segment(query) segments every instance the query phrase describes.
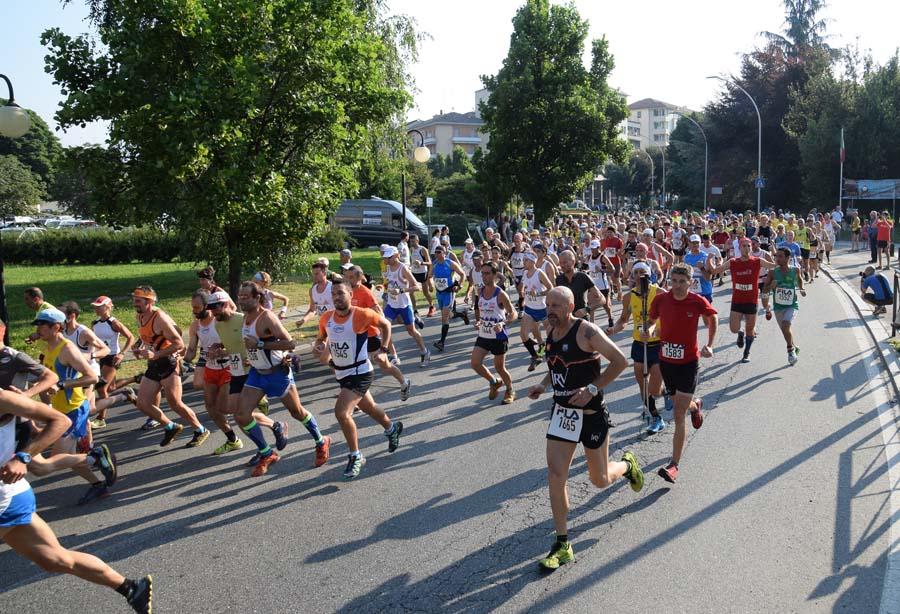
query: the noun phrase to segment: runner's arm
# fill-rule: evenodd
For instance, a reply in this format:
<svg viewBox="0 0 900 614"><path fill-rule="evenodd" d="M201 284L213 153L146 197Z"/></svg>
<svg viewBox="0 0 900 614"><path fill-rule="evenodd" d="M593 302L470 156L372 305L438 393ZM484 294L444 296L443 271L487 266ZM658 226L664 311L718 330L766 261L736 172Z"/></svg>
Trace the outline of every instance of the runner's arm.
<svg viewBox="0 0 900 614"><path fill-rule="evenodd" d="M390 322L382 315L376 311L378 317L376 323L376 324L379 329L382 342L381 347L381 351L386 352L389 346L390 348L392 327Z"/></svg>
<svg viewBox="0 0 900 614"><path fill-rule="evenodd" d="M263 349L288 351L292 351L296 346L296 342L292 339L290 334L285 328L280 319L274 316L272 312L268 311L263 313L264 321L264 331L267 327L272 335L280 339L275 340L265 341L263 344Z"/></svg>
<svg viewBox="0 0 900 614"><path fill-rule="evenodd" d="M123 356L133 346L135 338L132 332L120 320L116 319L110 324L113 331L125 337L125 343L120 348L119 356Z"/></svg>
<svg viewBox="0 0 900 614"><path fill-rule="evenodd" d="M309 298L309 304L307 312L297 321L296 326L298 328L302 327L307 322L314 316L316 312L316 308L315 303L313 299L312 292L312 287L311 287L308 294Z"/></svg>
<svg viewBox="0 0 900 614"><path fill-rule="evenodd" d="M37 455L54 444L71 425L69 418L48 406L11 391L0 390L0 414L9 414L41 423L45 425L29 442L22 451L32 455ZM13 483L23 478L27 472L27 465L23 464L17 457L13 457L0 467L0 480L8 484Z"/></svg>
<svg viewBox="0 0 900 614"><path fill-rule="evenodd" d="M499 297L499 301L502 306L506 311L508 315L508 321L515 321L518 317L518 313L512 304L506 292L501 290Z"/></svg>
<svg viewBox="0 0 900 614"><path fill-rule="evenodd" d="M82 340L86 340L88 346L93 348L92 353L92 358L102 358L110 354L110 348L94 334L93 331L88 328L84 328L81 333Z"/></svg>
<svg viewBox="0 0 900 614"><path fill-rule="evenodd" d="M411 272L410 269L404 266L403 271L403 277L406 282L406 292L411 293L421 289L421 287Z"/></svg>
<svg viewBox="0 0 900 614"><path fill-rule="evenodd" d="M84 355L71 344L67 344L60 353L59 358L60 362L66 366L73 368L82 376L79 378L62 382L58 387L62 389L69 389L79 387L86 387L97 383L99 379L91 367Z"/></svg>
<svg viewBox="0 0 900 614"><path fill-rule="evenodd" d="M631 316L631 304L630 297L627 296L623 296L623 305L621 315L615 323L613 327L607 330L607 334L615 334L622 331L629 320Z"/></svg>
<svg viewBox="0 0 900 614"><path fill-rule="evenodd" d="M185 361L189 363L193 361L197 351L197 347L199 340L197 332L198 323L196 319L190 324L188 333L189 341L185 354Z"/></svg>
<svg viewBox="0 0 900 614"><path fill-rule="evenodd" d="M707 327L708 331L708 336L707 347L712 348L717 330L718 323L716 314L712 314L710 315L704 315L703 317Z"/></svg>

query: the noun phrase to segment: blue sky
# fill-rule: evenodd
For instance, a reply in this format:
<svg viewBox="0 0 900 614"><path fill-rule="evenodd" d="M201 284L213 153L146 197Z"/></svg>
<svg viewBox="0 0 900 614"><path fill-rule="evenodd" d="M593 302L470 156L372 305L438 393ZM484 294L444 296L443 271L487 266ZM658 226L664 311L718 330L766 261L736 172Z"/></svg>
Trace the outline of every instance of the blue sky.
<svg viewBox="0 0 900 614"><path fill-rule="evenodd" d="M705 75L736 71L740 54L759 42L759 31L780 29L784 17L781 0L643 0L637 3L606 0L575 0L580 13L590 21L590 37L607 36L617 64L610 83L625 92L630 100L651 97L697 109L716 94L717 83L704 79ZM413 69L417 90L410 118L427 118L441 111L468 111L474 109L474 91L480 87L479 75L496 73L507 52L512 16L523 0L388 0L393 11L411 15L431 38L423 43L419 62ZM52 118L61 97L50 76L43 71L45 50L39 43L41 31L55 26L70 34L89 31L84 0L74 0L64 7L58 0L3 1L0 35L8 60L0 63L0 71L12 79L19 103L38 112L52 127L56 125ZM900 2L879 0L831 0L824 16L829 19L833 45L842 46L859 39L861 47L871 49L877 62L885 62L899 44L895 25L900 22ZM58 133L64 145L104 142L107 127L99 124Z"/></svg>

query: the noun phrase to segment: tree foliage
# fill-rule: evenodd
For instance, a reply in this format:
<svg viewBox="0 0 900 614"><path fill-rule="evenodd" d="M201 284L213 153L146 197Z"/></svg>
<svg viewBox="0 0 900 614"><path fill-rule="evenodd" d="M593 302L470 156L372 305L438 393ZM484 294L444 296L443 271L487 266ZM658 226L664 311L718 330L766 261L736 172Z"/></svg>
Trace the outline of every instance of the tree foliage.
<svg viewBox="0 0 900 614"><path fill-rule="evenodd" d="M15 138L0 137L0 156L13 156L35 174L45 190L53 186L55 170L62 153L62 147L59 140L39 115L30 109L26 109L30 119L30 128L23 136ZM6 99L0 99L0 104L5 104Z"/></svg>
<svg viewBox="0 0 900 614"><path fill-rule="evenodd" d="M304 249L342 198L355 194L372 127L396 121L410 101L399 81L406 76L398 62L395 22L381 18L381 3L374 0L228 0L200 3L187 0L150 0L138 3L115 0L91 0L91 18L100 42L85 35L72 37L55 28L45 31L41 41L48 47L47 68L66 96L55 116L62 127L98 120L111 122L108 153L91 152L82 159L91 162L90 180L105 191L91 193L99 217L123 223L160 223L190 230L212 256L227 257L230 290L236 290L244 263L272 269Z"/></svg>
<svg viewBox="0 0 900 614"><path fill-rule="evenodd" d="M627 144L618 137L618 125L628 114L623 98L608 86L607 80L614 64L606 39L594 40L591 45L592 63L588 70L581 61L589 26L573 6L550 5L549 0L527 0L513 18L513 32L507 57L497 75L482 77L484 85L492 93L481 109L486 131L491 135L490 147L478 169L494 187L490 196L507 199L514 194L533 204L538 219L546 218L558 203L566 200L588 180L595 168L609 157L624 160Z"/></svg>
<svg viewBox="0 0 900 614"><path fill-rule="evenodd" d="M0 218L21 215L32 215L37 213L37 206L43 197L45 192L43 185L37 175L32 172L30 168L21 162L15 155L0 155Z"/></svg>

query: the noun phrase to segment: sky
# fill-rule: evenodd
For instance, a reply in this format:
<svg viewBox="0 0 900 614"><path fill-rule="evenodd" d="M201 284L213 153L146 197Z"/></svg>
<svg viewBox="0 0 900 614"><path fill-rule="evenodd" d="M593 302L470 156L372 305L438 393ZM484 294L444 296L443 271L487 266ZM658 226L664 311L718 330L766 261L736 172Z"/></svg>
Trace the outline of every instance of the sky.
<svg viewBox="0 0 900 614"><path fill-rule="evenodd" d="M781 0L644 0L638 3L603 0L579 0L574 3L590 25L589 38L608 37L616 65L609 82L627 95L629 102L649 97L698 110L716 95L719 85L705 76L737 72L740 55L761 42L760 31L780 31L785 17ZM480 75L497 73L507 53L513 15L523 0L387 0L390 12L410 15L428 37L421 45L419 60L413 68L415 105L408 119L426 119L440 112L474 110L474 92L481 87ZM0 38L5 44L7 62L0 62L0 71L13 81L17 102L36 111L55 129L53 116L61 99L59 88L44 71L45 50L40 43L40 33L54 26L71 35L89 31L84 0L74 0L65 6L57 0L31 0L27 2L3 1ZM828 19L832 46L860 43L861 49L869 49L878 63L886 62L900 42L896 36L896 24L900 22L900 3L881 0L831 0L822 16ZM65 146L105 142L107 127L101 123L57 133ZM586 44L585 62L590 62Z"/></svg>

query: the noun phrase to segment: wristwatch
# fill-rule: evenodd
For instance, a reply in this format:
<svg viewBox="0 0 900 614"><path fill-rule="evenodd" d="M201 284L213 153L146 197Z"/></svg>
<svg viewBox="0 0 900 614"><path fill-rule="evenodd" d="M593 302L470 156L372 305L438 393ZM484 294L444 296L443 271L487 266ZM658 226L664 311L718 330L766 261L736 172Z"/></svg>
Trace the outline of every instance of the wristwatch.
<svg viewBox="0 0 900 614"><path fill-rule="evenodd" d="M595 384L591 383L586 386L586 387L588 391L591 395L595 397L599 394L599 390Z"/></svg>
<svg viewBox="0 0 900 614"><path fill-rule="evenodd" d="M25 452L19 452L15 453L15 457L21 462L27 466L32 460L32 456Z"/></svg>
<svg viewBox="0 0 900 614"><path fill-rule="evenodd" d="M262 340L258 340L256 345L258 349L264 349L264 343L266 343Z"/></svg>

